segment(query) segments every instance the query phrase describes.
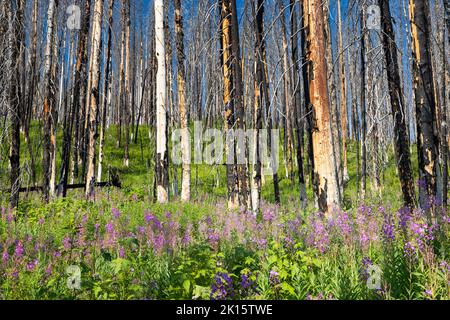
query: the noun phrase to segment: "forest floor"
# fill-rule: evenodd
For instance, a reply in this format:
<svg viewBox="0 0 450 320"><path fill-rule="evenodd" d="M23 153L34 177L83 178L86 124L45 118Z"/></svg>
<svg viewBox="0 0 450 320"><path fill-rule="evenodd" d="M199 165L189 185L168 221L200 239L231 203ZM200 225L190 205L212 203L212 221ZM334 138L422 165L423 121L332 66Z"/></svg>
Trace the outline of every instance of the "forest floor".
<svg viewBox="0 0 450 320"><path fill-rule="evenodd" d="M281 206L274 206L272 179L266 178L262 192L263 200L262 213L257 216L244 211L230 212L225 208L226 182L224 166L192 165L192 202L182 204L175 196L167 206L153 203L153 171L152 156L155 146L150 141L147 127L141 127L137 143L130 143L130 167L123 167L123 149L116 146L116 130L107 131L103 177L107 180L108 168L117 169L122 183L122 189L110 188L97 190L95 202L85 201L82 191L69 191L67 199L57 199L49 204L43 204L38 193L22 194L19 209L14 212L7 210L7 193L0 196L2 207L0 223L0 299L251 299L450 299L449 217L446 210L438 208L439 224L429 224L421 210L410 211L401 207L401 193L392 152L382 173L382 189L374 191L369 179L367 196L362 204L358 198L356 143L350 143L348 153L350 180L344 189L344 207L329 221L315 210L311 186L307 185L308 209L300 209L298 178L285 178L283 162L280 169L280 184ZM23 170L28 173L28 148L22 147ZM7 150L1 149L1 168L7 168ZM0 186L8 186L7 175L1 174ZM413 169L417 173L417 162L413 146ZM61 158L61 146L58 146L57 159ZM39 140L37 135L31 138L36 144ZM181 175L178 167L178 183Z"/></svg>

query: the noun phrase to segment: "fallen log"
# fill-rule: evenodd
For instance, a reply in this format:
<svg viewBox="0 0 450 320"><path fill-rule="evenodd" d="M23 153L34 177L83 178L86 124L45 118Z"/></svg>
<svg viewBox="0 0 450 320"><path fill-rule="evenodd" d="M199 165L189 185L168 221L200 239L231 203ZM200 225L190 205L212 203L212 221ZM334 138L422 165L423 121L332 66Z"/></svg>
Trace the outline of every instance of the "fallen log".
<svg viewBox="0 0 450 320"><path fill-rule="evenodd" d="M105 182L96 182L94 186L98 188L107 187L115 187L120 189L122 187L120 179L117 170L113 168L108 169L109 181ZM29 187L23 187L19 188L19 193L30 192L43 192L43 186L31 186ZM67 190L81 189L86 187L86 183L80 183L78 184L71 184L67 185ZM58 195L60 190L62 190L62 185L58 184L55 189L58 190ZM2 193L11 193L11 188L9 189L1 190Z"/></svg>
<svg viewBox="0 0 450 320"><path fill-rule="evenodd" d="M120 181L116 179L112 179L112 181L104 182L97 182L94 186L98 188L107 187L115 187L120 189L121 185ZM29 187L23 187L19 188L19 192L21 193L28 192L42 192L44 187L40 186L31 186ZM81 184L73 184L67 185L67 190L81 189L86 187L85 186L87 185L79 183ZM5 189L7 190L2 190L3 193L10 193L12 189ZM57 190L59 186L56 186Z"/></svg>

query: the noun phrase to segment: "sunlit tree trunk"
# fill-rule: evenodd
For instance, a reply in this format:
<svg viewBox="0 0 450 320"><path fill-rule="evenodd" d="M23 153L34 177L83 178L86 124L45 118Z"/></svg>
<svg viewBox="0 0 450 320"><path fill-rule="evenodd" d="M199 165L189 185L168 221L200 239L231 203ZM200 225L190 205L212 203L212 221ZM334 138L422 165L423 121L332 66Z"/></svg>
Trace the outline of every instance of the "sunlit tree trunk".
<svg viewBox="0 0 450 320"><path fill-rule="evenodd" d="M330 155L333 149L331 138L330 113L330 104L328 96L327 83L327 68L325 59L326 53L326 41L324 31L324 21L322 1L318 0L309 0L305 13L308 18L308 32L307 37L308 49L307 54L309 65L309 93L314 115L313 140L314 168L314 189L318 202L319 209L328 215L331 215L334 208L340 206L338 185L334 171L334 167L333 159Z"/></svg>
<svg viewBox="0 0 450 320"><path fill-rule="evenodd" d="M91 53L90 57L92 70L91 71L91 82L87 92L90 96L89 103L90 103L89 110L88 137L87 160L86 188L85 190L87 198L93 198L94 194L95 180L95 165L94 161L95 155L95 148L96 136L95 138L97 120L96 119L99 102L99 93L100 71L101 43L102 20L103 14L103 0L97 0L95 1L93 18L91 44Z"/></svg>
<svg viewBox="0 0 450 320"><path fill-rule="evenodd" d="M130 103L131 99L131 88L130 90L131 82L131 55L130 48L131 36L130 4L130 0L124 0L123 4L125 7L126 12L125 17L125 71L124 94L124 102L123 106L124 110L125 130L124 162L124 166L127 167L129 166L129 154L130 134L131 108Z"/></svg>
<svg viewBox="0 0 450 320"><path fill-rule="evenodd" d="M164 5L163 0L155 0L154 6L155 10L155 31L156 41L155 45L157 62L156 91L156 150L156 177L157 199L159 203L167 203L169 199L168 155L167 144L167 97L165 51L164 20Z"/></svg>
<svg viewBox="0 0 450 320"><path fill-rule="evenodd" d="M107 110L111 105L111 62L112 34L113 16L114 0L109 0L108 27L108 35L107 50L106 55L105 78L103 92L103 108L101 114L101 121L99 137L100 144L99 147L98 172L97 173L97 182L101 182L102 176L104 152Z"/></svg>

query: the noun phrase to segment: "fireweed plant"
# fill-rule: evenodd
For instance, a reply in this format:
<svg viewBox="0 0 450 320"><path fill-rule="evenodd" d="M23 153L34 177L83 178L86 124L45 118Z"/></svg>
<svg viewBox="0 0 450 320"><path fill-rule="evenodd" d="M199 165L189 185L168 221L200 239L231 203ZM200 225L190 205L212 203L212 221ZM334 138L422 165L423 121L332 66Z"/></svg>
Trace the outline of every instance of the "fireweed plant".
<svg viewBox="0 0 450 320"><path fill-rule="evenodd" d="M112 199L93 203L70 200L60 200L39 209L27 208L27 215L1 208L0 231L0 299L287 299L450 299L449 214L441 207L436 213L441 223L429 224L423 211L404 208L396 210L386 207L360 206L352 211L336 211L330 219L319 213L284 212L275 206L265 204L260 215L244 211L229 212L224 206L206 207L187 206L182 209L145 206L133 196L128 201L114 207ZM79 286L71 286L74 275L69 272L71 266L79 269ZM373 277L377 277L378 286L371 286Z"/></svg>

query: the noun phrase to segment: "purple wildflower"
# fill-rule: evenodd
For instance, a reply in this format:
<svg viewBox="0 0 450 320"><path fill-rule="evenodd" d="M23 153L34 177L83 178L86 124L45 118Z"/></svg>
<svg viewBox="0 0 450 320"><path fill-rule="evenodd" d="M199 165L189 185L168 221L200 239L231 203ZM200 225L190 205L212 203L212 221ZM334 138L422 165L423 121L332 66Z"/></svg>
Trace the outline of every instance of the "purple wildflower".
<svg viewBox="0 0 450 320"><path fill-rule="evenodd" d="M391 218L389 215L386 215L384 220L383 222L382 229L383 235L385 240L390 241L395 240L395 228Z"/></svg>
<svg viewBox="0 0 450 320"><path fill-rule="evenodd" d="M415 257L417 253L417 249L416 248L411 242L407 242L404 247L404 252L406 257L409 258L413 258Z"/></svg>
<svg viewBox="0 0 450 320"><path fill-rule="evenodd" d="M2 259L3 263L7 263L9 260L9 255L7 251L8 250L5 250L2 255Z"/></svg>
<svg viewBox="0 0 450 320"><path fill-rule="evenodd" d="M40 262L36 259L31 262L27 264L27 271L31 272L34 271L34 270L38 264Z"/></svg>
<svg viewBox="0 0 450 320"><path fill-rule="evenodd" d="M65 250L69 250L71 247L71 240L67 235L63 240L63 246Z"/></svg>
<svg viewBox="0 0 450 320"><path fill-rule="evenodd" d="M211 294L210 296L212 300L225 300L228 298L233 298L234 294L234 291L233 282L231 278L227 273L219 272L214 276L212 287L211 285Z"/></svg>
<svg viewBox="0 0 450 320"><path fill-rule="evenodd" d="M113 207L111 210L114 217L114 218L119 219L121 214L119 210L118 209Z"/></svg>
<svg viewBox="0 0 450 320"><path fill-rule="evenodd" d="M121 259L125 258L125 250L123 246L121 246L119 250L119 258L123 258Z"/></svg>
<svg viewBox="0 0 450 320"><path fill-rule="evenodd" d="M266 208L263 210L262 217L263 215L263 220L267 222L271 222L273 221L275 216L275 212L270 208Z"/></svg>
<svg viewBox="0 0 450 320"><path fill-rule="evenodd" d="M21 241L18 241L18 242L15 249L14 253L14 257L19 259L23 256L24 252L24 250L23 245Z"/></svg>
<svg viewBox="0 0 450 320"><path fill-rule="evenodd" d="M271 270L269 273L269 283L273 286L274 286L280 283L280 279L279 274L277 271Z"/></svg>

